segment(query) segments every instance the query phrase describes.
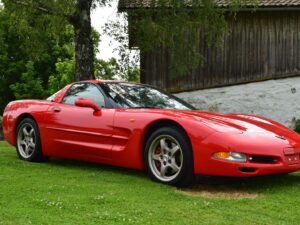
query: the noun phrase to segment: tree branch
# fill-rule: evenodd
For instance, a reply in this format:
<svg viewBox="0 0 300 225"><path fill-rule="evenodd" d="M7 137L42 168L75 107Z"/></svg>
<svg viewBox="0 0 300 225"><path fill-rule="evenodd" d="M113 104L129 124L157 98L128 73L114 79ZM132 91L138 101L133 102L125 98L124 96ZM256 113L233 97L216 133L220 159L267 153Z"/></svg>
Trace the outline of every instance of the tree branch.
<svg viewBox="0 0 300 225"><path fill-rule="evenodd" d="M40 4L35 2L31 3L28 3L23 1L17 0L11 0L14 4L23 6L27 7L31 7L43 13L51 15L66 17L68 20L71 16L71 15L61 12L56 11L54 10L41 5Z"/></svg>

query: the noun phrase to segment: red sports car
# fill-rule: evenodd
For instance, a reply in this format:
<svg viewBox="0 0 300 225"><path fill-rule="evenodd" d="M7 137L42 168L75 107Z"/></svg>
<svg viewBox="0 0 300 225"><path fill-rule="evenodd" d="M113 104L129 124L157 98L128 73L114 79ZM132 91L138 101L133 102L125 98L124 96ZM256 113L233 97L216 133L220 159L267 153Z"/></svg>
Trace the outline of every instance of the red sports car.
<svg viewBox="0 0 300 225"><path fill-rule="evenodd" d="M235 114L221 114L198 111L187 103L156 88L147 85L110 81L85 81L70 84L46 100L29 100L15 101L8 104L4 112L3 122L4 134L7 141L16 147L18 156L23 160L30 161L43 161L49 157L59 157L107 164L141 170L146 169L153 180L163 183L179 186L189 185L193 180L194 175L227 176L241 177L293 172L300 169L300 135L278 123L258 116Z"/></svg>

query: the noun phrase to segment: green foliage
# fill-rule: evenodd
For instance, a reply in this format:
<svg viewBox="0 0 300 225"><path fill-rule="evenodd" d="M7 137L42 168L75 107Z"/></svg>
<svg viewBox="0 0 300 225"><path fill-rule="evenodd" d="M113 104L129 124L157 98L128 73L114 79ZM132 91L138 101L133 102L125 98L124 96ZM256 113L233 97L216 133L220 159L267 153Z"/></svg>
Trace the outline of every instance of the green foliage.
<svg viewBox="0 0 300 225"><path fill-rule="evenodd" d="M22 39L22 48L31 59L35 59L40 58L43 53L48 51L50 47L56 45L57 42L64 42L66 39L66 27L70 26L65 17L56 17L49 14L45 14L30 7L23 7L27 4L30 4L36 1L27 0L17 1L7 0L3 0L5 6L4 10L8 15L11 20L11 30L27 38ZM59 1L58 5L64 5L64 12L69 12L72 10L69 5L69 1ZM44 1L44 8L51 4L52 1ZM23 4L16 4L13 2L20 2L25 3ZM53 10L58 10L59 7L54 7ZM73 32L71 28L72 33L71 37L73 36Z"/></svg>
<svg viewBox="0 0 300 225"><path fill-rule="evenodd" d="M124 79L125 80L132 82L139 82L140 80L140 70L141 69L137 68L132 67L134 68L129 68L126 72Z"/></svg>
<svg viewBox="0 0 300 225"><path fill-rule="evenodd" d="M138 82L139 80L140 73L138 68L131 68L123 73L118 62L115 58L112 58L107 61L99 59L95 59L95 75L97 79L106 80L120 80L120 79L134 82ZM54 74L49 77L48 86L48 90L50 94L55 92L62 88L66 85L74 81L75 61L74 57L71 59L66 59L63 61L59 60L56 64L56 70Z"/></svg>
<svg viewBox="0 0 300 225"><path fill-rule="evenodd" d="M95 75L97 79L108 80L115 80L119 70L119 66L116 59L114 58L112 58L107 61L103 60L97 60L96 62L95 71Z"/></svg>
<svg viewBox="0 0 300 225"><path fill-rule="evenodd" d="M2 115L4 108L9 101L14 99L15 97L12 90L8 87L19 80L19 75L26 69L25 62L28 58L24 48L22 46L22 41L25 33L19 34L15 31L12 27L13 20L8 12L4 10L0 10L0 115Z"/></svg>
<svg viewBox="0 0 300 225"><path fill-rule="evenodd" d="M26 65L26 72L22 73L21 78L19 83L17 83L10 85L10 87L13 91L16 98L17 99L28 99L33 98L40 99L44 98L47 94L48 93L44 91L41 78L38 77L35 71L34 64L31 60Z"/></svg>
<svg viewBox="0 0 300 225"><path fill-rule="evenodd" d="M298 133L300 134L300 119L293 118L293 121L292 121L294 125L294 130Z"/></svg>
<svg viewBox="0 0 300 225"><path fill-rule="evenodd" d="M131 67L123 68L121 64L114 58L112 58L107 61L103 60L96 60L95 74L97 79L108 80L122 80L134 82L139 82L140 72L139 68L135 67Z"/></svg>
<svg viewBox="0 0 300 225"><path fill-rule="evenodd" d="M38 56L43 53L43 49L47 49L48 45L44 37L49 33L55 35L57 39L60 39L64 32L65 27L69 26L73 28L74 43L76 50L76 66L74 79L78 80L89 79L93 78L94 68L94 57L95 53L93 44L97 44L97 36L94 35L95 32L91 29L91 11L98 6L108 5L108 0L79 0L75 1L69 0L60 1L52 0L46 1L24 0L4 0L5 9L10 11L11 14L16 15L15 20L17 24L21 24L20 21L27 25L28 25L38 28L30 33L29 40L24 42L25 45L34 46L32 53L32 55ZM44 29L47 32L39 32ZM35 41L31 42L33 38Z"/></svg>
<svg viewBox="0 0 300 225"><path fill-rule="evenodd" d="M115 73L118 80L119 79L137 82L140 78L140 72L139 68L140 60L139 50L131 50L129 44L129 40L128 31L129 27L127 21L127 14L120 14L116 21L111 21L105 25L104 32L108 35L114 38L119 44L114 50L118 54L119 58L115 59L118 66Z"/></svg>
<svg viewBox="0 0 300 225"><path fill-rule="evenodd" d="M59 60L55 65L56 66L56 70L55 74L54 74L49 77L48 86L49 93L51 94L56 92L62 88L66 85L74 81L75 66L75 62L74 57L71 59L66 59L63 61Z"/></svg>
<svg viewBox="0 0 300 225"><path fill-rule="evenodd" d="M27 20L18 17L18 13L12 12L6 9L0 10L0 99L0 116L3 112L3 110L7 103L13 100L23 98L43 98L51 94L48 90L48 81L50 76L57 73L56 63L68 61L74 58L73 35L73 30L67 25L61 30L59 36L53 31L47 27L49 18L44 18L44 28L36 25L36 18L34 14ZM43 39L43 44L37 44Z"/></svg>

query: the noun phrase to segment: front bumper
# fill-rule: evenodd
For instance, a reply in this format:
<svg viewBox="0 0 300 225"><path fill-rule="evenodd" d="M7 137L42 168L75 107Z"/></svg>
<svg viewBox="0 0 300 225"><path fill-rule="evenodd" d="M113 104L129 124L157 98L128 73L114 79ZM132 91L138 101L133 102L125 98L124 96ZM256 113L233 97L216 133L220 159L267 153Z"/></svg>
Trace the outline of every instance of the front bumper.
<svg viewBox="0 0 300 225"><path fill-rule="evenodd" d="M239 163L229 162L218 160L212 161L215 161L211 163L210 166L203 170L200 174L204 175L219 176L245 177L260 176L274 174L289 173L294 172L298 170L300 170L300 163L289 165L285 163L281 162L276 163L272 164L256 163L248 163L250 162L243 163Z"/></svg>
<svg viewBox="0 0 300 225"><path fill-rule="evenodd" d="M261 176L266 175L295 172L295 171L300 170L300 143L296 143L297 145L292 146L286 141L280 140L268 135L266 136L251 134L252 135L234 134L227 134L225 135L220 133L212 135L202 142L198 150L198 162L195 162L197 171L195 169L195 174L214 176L246 177ZM219 151L227 151L245 153L248 157L247 162L243 163L234 162L213 158L213 154ZM270 158L276 159L271 162L269 160L257 162L249 160L251 156Z"/></svg>

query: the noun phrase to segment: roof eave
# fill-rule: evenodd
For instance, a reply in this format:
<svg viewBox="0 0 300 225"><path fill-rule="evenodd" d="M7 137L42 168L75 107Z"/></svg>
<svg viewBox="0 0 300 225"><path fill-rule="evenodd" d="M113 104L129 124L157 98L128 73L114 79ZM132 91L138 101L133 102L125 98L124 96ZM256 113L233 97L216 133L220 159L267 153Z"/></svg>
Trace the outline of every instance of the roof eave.
<svg viewBox="0 0 300 225"><path fill-rule="evenodd" d="M300 11L300 6L274 6L270 7L266 6L262 6L258 7L249 7L241 8L237 11L240 12L247 12L264 11ZM127 8L123 7L118 7L118 12L128 12L133 11L138 9L141 10L141 9L148 10L157 10L157 8L145 7L146 8L136 7ZM231 10L227 7L220 7L227 11ZM187 8L188 10L192 10L191 8Z"/></svg>

